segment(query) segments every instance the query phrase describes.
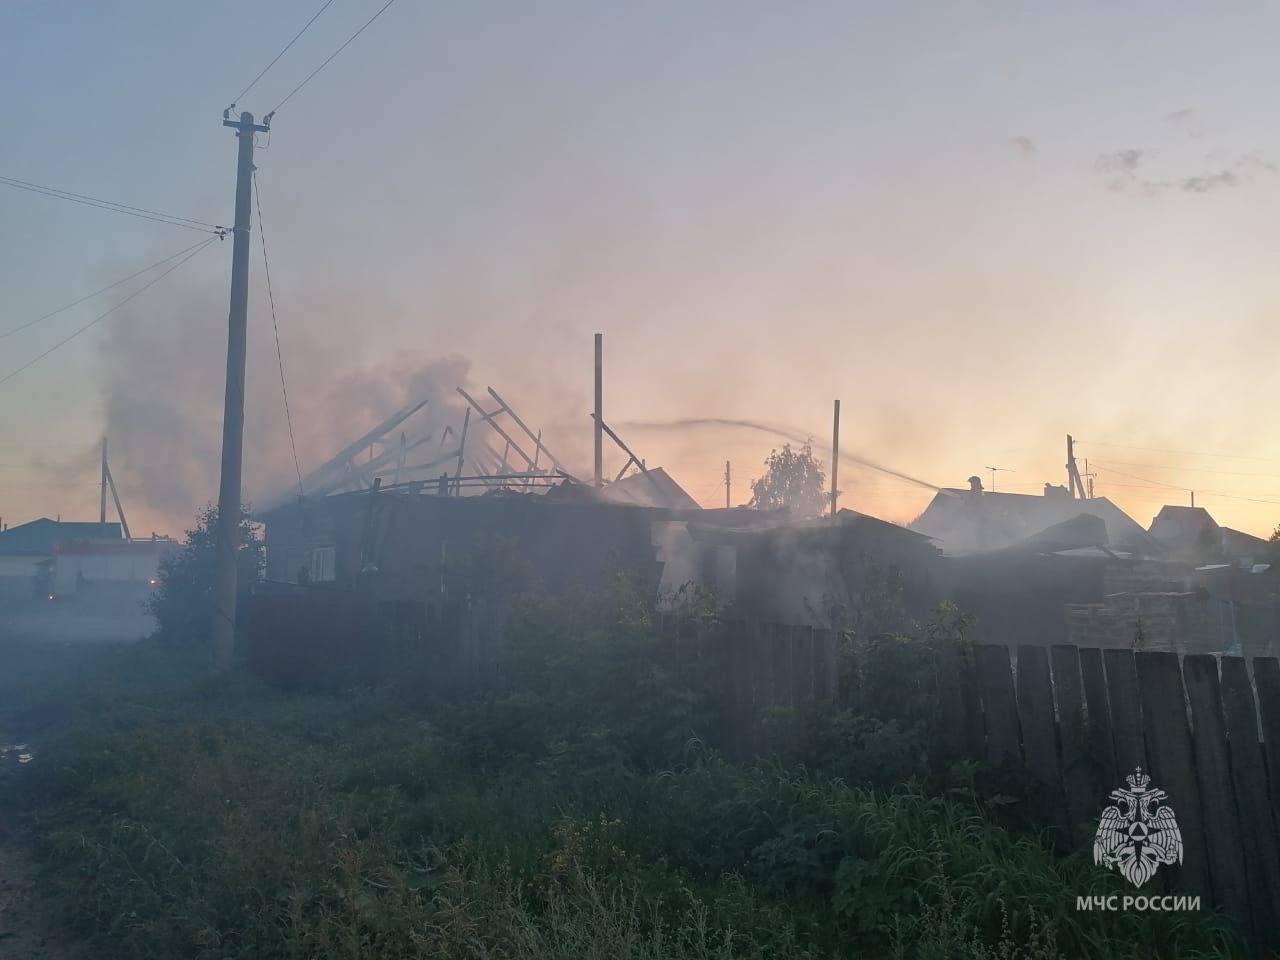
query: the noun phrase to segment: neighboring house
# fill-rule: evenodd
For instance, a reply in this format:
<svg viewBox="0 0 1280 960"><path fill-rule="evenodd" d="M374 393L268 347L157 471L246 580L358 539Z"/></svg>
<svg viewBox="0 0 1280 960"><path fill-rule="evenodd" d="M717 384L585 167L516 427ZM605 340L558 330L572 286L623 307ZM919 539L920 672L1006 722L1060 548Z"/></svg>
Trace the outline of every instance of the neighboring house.
<svg viewBox="0 0 1280 960"><path fill-rule="evenodd" d="M52 592L56 553L60 547L76 543L93 544L124 543L119 523L71 522L42 518L0 531L0 603L11 603L29 600Z"/></svg>
<svg viewBox="0 0 1280 960"><path fill-rule="evenodd" d="M1047 530L1083 515L1098 518L1104 524L1107 545L1115 549L1146 552L1156 546L1142 527L1106 498L1076 499L1064 488L1046 484L1042 496L1012 493L985 492L975 477L969 490L949 488L939 491L922 514L909 525L910 529L932 538L947 555L954 556L1005 549Z"/></svg>
<svg viewBox="0 0 1280 960"><path fill-rule="evenodd" d="M890 582L900 585L900 601L907 615L923 618L931 614L938 600L939 551L927 537L899 525L843 508L835 518L792 519L786 510L735 509L706 511L685 521L688 537L705 569L710 564L715 572L702 574L697 580L715 585L719 599L738 616L796 624L844 627L857 620L868 599L868 590L884 594ZM883 602L886 597L876 596L872 602Z"/></svg>
<svg viewBox="0 0 1280 960"><path fill-rule="evenodd" d="M111 590L130 584L139 587L157 585L161 561L177 549L176 541L158 537L148 540L136 540L99 543L81 541L61 544L55 549L52 593L58 597L67 598L86 589Z"/></svg>
<svg viewBox="0 0 1280 960"><path fill-rule="evenodd" d="M1209 562L1217 560L1237 561L1246 565L1269 562L1276 553L1276 545L1262 538L1219 525L1205 508L1165 505L1153 520L1149 531L1152 537L1160 542L1170 555L1196 562Z"/></svg>

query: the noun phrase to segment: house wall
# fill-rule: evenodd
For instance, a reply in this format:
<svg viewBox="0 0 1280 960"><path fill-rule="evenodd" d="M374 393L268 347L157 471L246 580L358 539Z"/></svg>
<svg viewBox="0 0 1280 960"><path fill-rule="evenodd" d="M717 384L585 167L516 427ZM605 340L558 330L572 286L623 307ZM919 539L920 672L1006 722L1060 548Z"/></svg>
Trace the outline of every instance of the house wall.
<svg viewBox="0 0 1280 960"><path fill-rule="evenodd" d="M504 592L535 587L563 592L578 587L601 587L621 569L633 574L655 593L662 572L651 530L653 519L664 513L636 507L554 501L540 496L437 497L380 493L335 496L282 508L266 516L267 580L297 582L300 568L311 568L315 550L332 548L334 578L337 583L351 585L365 562L370 583L386 599L428 599L458 588Z"/></svg>
<svg viewBox="0 0 1280 960"><path fill-rule="evenodd" d="M132 551L128 552L59 554L55 559L54 592L59 595L67 595L76 592L80 582L145 583L158 577L160 554L156 551Z"/></svg>

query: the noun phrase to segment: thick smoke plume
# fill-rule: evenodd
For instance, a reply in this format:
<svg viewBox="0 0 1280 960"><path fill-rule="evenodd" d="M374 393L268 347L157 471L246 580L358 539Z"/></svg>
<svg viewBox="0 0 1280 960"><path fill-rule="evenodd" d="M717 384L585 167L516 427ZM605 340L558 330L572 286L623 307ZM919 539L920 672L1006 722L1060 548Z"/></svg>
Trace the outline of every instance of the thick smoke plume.
<svg viewBox="0 0 1280 960"><path fill-rule="evenodd" d="M135 537L155 531L176 533L187 527L199 506L218 497L226 348L226 292L218 283L195 281L153 300L112 326L101 344L102 399L113 474ZM351 347L357 330L335 337L332 322L300 329L297 318L282 345L299 466L291 447L272 332L259 313L251 326L245 405L243 500L258 505L298 489L298 480L397 409L426 399L428 404L401 427L409 442L430 434L434 439L418 449L433 454L443 441L445 427L459 428L463 402L454 389L468 384L469 361L457 356L432 357L406 352L387 362L366 365Z"/></svg>

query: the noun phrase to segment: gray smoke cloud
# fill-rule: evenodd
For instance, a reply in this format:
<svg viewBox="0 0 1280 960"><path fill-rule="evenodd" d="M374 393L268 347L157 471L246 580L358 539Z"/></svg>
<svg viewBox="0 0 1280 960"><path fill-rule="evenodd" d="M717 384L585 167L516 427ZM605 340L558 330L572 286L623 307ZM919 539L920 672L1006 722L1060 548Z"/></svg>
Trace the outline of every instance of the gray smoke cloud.
<svg viewBox="0 0 1280 960"><path fill-rule="evenodd" d="M220 279L187 276L183 285L155 291L109 327L100 343L101 399L112 469L134 536L182 531L203 503L216 501L219 486L226 347L226 287ZM359 330L341 328L339 309L302 327L296 314L282 332L284 362L299 465L303 476L401 407L427 399L428 404L401 427L409 442L432 435L419 451L434 455L444 441L445 428L458 429L465 405L454 388L468 385L470 363L461 356L434 357L409 351L377 364L363 364L353 347ZM246 386L243 473L244 502L257 505L298 490L298 475L289 434L269 313L259 310L252 314ZM96 448L57 464L43 464L50 475L77 470L82 477L86 458L96 458Z"/></svg>

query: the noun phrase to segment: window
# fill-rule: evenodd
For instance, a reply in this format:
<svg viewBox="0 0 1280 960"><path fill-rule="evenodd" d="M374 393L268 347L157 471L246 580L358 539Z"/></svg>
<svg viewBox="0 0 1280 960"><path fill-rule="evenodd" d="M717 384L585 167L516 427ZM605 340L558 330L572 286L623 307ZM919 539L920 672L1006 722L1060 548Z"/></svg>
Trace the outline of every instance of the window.
<svg viewBox="0 0 1280 960"><path fill-rule="evenodd" d="M310 573L312 582L320 582L333 581L335 577L335 547L325 547L315 548L311 551L310 560Z"/></svg>

